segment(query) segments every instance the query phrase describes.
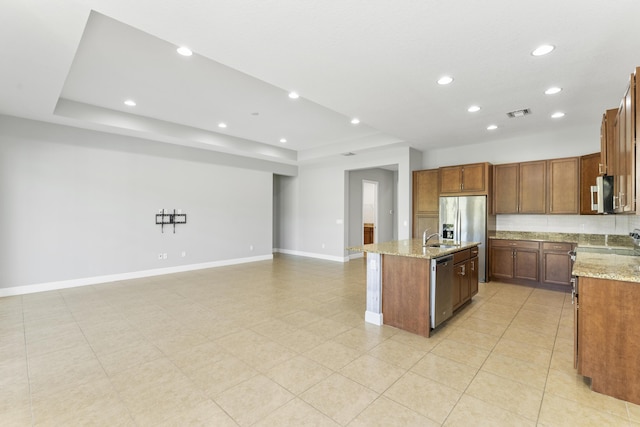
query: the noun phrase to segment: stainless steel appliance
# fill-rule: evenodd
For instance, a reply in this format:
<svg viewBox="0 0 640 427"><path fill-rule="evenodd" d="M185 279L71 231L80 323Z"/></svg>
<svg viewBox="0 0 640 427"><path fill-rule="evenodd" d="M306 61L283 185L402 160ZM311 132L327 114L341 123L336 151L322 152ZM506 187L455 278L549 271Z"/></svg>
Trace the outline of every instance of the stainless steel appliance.
<svg viewBox="0 0 640 427"><path fill-rule="evenodd" d="M452 240L456 242L466 241L467 242L479 242L478 265L479 263L478 278L479 282L486 282L487 276L487 266L486 259L488 216L486 196L461 196L457 197L440 197L439 216L439 224L442 239Z"/></svg>
<svg viewBox="0 0 640 427"><path fill-rule="evenodd" d="M614 202L614 177L605 175L596 177L596 185L591 187L591 209L594 211L605 214L614 213L615 209Z"/></svg>
<svg viewBox="0 0 640 427"><path fill-rule="evenodd" d="M431 328L435 328L453 315L453 300L452 296L453 280L453 256L450 255L437 258L431 260L430 285L430 310Z"/></svg>

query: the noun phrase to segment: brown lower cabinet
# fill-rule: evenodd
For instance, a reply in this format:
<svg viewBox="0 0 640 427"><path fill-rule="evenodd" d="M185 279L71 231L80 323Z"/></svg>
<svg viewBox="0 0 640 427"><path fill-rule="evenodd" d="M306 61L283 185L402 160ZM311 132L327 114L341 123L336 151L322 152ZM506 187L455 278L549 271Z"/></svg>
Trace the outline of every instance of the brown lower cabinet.
<svg viewBox="0 0 640 427"><path fill-rule="evenodd" d="M558 243L521 240L491 239L489 253L490 279L501 281L534 285L539 284L555 287L560 286L564 287L568 290L571 285L571 276L572 262L568 252L573 248L574 244L564 242Z"/></svg>
<svg viewBox="0 0 640 427"><path fill-rule="evenodd" d="M454 273L452 294L453 304L453 309L456 310L467 302L478 293L478 247L458 252L454 254Z"/></svg>
<svg viewBox="0 0 640 427"><path fill-rule="evenodd" d="M636 338L640 337L640 312L637 308L637 302L640 297L640 287L637 283L586 277L578 277L577 287L578 293L575 301L575 362L579 374L591 378L591 390L640 405L640 341Z"/></svg>

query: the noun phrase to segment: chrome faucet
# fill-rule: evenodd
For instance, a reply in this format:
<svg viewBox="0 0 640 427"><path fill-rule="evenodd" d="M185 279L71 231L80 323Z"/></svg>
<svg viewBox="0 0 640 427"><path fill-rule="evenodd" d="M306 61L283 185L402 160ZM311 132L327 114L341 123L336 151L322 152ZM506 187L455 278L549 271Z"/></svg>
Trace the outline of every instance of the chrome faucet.
<svg viewBox="0 0 640 427"><path fill-rule="evenodd" d="M428 241L432 238L437 236L438 237L439 237L439 233L433 233L428 236L427 235L427 231L428 233L429 229L426 229L423 233L423 246L427 246Z"/></svg>

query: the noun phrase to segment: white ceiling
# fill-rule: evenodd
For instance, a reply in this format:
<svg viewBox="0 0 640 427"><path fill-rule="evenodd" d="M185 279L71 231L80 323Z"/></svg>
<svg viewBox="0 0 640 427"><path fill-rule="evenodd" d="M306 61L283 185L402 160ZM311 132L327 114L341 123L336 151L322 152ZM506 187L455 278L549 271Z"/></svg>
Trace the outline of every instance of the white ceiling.
<svg viewBox="0 0 640 427"><path fill-rule="evenodd" d="M176 0L6 0L0 14L0 58L0 113L194 146L293 163L306 159L402 143L421 150L515 138L527 134L588 127L597 140L600 117L604 109L616 107L631 73L640 63L640 0L538 0L527 2L508 0L322 0L218 0L187 2ZM553 53L535 58L529 53L543 42L558 46ZM524 118L508 119L505 112L529 107L534 113ZM177 55L175 48L186 44L196 53L188 58ZM456 78L450 86L439 86L435 81L446 73ZM563 87L562 93L548 97L543 91L551 86ZM472 103L482 106L481 112L471 114L465 111ZM563 119L550 119L554 111L567 112ZM287 92L294 90L302 96L296 100L288 99ZM137 107L124 106L124 99L135 98ZM486 131L488 124L499 125L498 131ZM359 126L349 123L352 116L361 119ZM218 122L228 123L225 129L218 128Z"/></svg>

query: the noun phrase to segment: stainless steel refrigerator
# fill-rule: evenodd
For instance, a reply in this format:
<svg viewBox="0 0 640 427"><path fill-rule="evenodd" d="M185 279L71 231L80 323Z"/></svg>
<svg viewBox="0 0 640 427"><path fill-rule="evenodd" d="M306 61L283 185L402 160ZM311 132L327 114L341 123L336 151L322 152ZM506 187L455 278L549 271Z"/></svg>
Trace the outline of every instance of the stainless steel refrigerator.
<svg viewBox="0 0 640 427"><path fill-rule="evenodd" d="M488 221L487 200L487 196L459 196L457 197L440 197L439 216L439 229L441 238L458 242L480 242L479 248L478 259L479 269L478 273L480 282L486 282L487 278L487 266L486 259L488 242L487 237Z"/></svg>

